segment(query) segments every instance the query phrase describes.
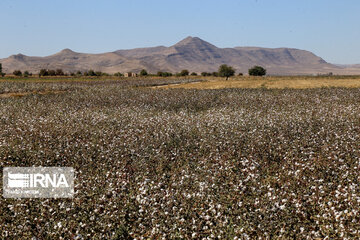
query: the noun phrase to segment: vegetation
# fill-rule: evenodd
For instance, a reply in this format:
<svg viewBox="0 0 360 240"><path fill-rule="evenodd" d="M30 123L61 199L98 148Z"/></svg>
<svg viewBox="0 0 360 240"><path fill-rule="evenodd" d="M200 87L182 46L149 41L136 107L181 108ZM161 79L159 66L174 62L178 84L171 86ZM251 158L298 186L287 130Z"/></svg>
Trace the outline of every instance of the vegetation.
<svg viewBox="0 0 360 240"><path fill-rule="evenodd" d="M13 75L18 76L22 76L22 72L19 70L14 70L13 73Z"/></svg>
<svg viewBox="0 0 360 240"><path fill-rule="evenodd" d="M76 193L73 199L0 199L0 239L132 239L296 239L360 239L360 191L359 184L360 150L359 89L329 88L299 90L289 89L280 90L254 89L188 90L180 89L162 90L142 88L151 84L163 84L186 80L168 78L157 80L139 78L135 80L39 83L0 82L0 92L16 91L33 93L21 98L0 98L0 127L3 131L0 137L0 166L68 166L76 169ZM64 91L60 94L35 95L33 91Z"/></svg>
<svg viewBox="0 0 360 240"><path fill-rule="evenodd" d="M201 76L211 76L212 74L207 72L203 72L202 71Z"/></svg>
<svg viewBox="0 0 360 240"><path fill-rule="evenodd" d="M169 72L165 72L159 71L157 74L157 76L165 77L169 77L173 75L173 74Z"/></svg>
<svg viewBox="0 0 360 240"><path fill-rule="evenodd" d="M234 76L235 72L235 70L233 69L234 68L225 64L224 64L220 66L218 71L218 75L222 77L226 77L226 79L227 81L229 77Z"/></svg>
<svg viewBox="0 0 360 240"><path fill-rule="evenodd" d="M252 76L262 76L266 75L266 69L260 66L254 66L254 67L248 70L249 75Z"/></svg>
<svg viewBox="0 0 360 240"><path fill-rule="evenodd" d="M189 75L189 71L185 69L180 72L180 76L188 76Z"/></svg>
<svg viewBox="0 0 360 240"><path fill-rule="evenodd" d="M124 76L122 73L118 72L113 75L119 77L120 77Z"/></svg>
<svg viewBox="0 0 360 240"><path fill-rule="evenodd" d="M5 73L2 72L2 63L0 63L0 76L3 77L5 76Z"/></svg>
<svg viewBox="0 0 360 240"><path fill-rule="evenodd" d="M148 74L148 72L144 69L142 69L139 74L141 76L147 76Z"/></svg>

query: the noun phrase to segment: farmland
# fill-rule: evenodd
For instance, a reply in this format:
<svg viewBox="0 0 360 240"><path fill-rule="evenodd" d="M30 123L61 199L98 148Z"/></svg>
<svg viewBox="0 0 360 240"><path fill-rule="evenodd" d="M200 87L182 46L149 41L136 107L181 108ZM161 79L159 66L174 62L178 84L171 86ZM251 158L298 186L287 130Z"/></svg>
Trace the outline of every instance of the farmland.
<svg viewBox="0 0 360 240"><path fill-rule="evenodd" d="M315 89L309 85L309 78L303 78L304 84L293 78L266 78L252 79L243 77L231 80L233 87L221 80L216 87L208 87L214 80L200 81L196 78L180 79L173 78L163 79L90 80L52 79L8 79L0 83L0 135L0 166L47 166L74 167L76 172L74 199L0 199L0 233L2 238L71 239L243 239L315 239L360 238L360 145L360 91L359 78L339 79L315 78ZM244 82L248 87L238 88Z"/></svg>

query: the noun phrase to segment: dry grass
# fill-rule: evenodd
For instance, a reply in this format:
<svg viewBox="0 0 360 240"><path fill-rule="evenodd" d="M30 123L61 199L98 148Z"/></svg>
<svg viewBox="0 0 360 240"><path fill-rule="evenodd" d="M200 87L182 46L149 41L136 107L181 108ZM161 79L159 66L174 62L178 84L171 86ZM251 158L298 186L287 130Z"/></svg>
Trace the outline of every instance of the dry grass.
<svg viewBox="0 0 360 240"><path fill-rule="evenodd" d="M338 87L355 88L360 87L360 77L338 77L333 77L326 78L316 77L237 77L226 81L222 78L209 79L208 81L192 83L190 83L162 86L160 88L173 88L196 89L211 89L234 88L257 88L280 89L288 88L295 89L320 88L325 87Z"/></svg>

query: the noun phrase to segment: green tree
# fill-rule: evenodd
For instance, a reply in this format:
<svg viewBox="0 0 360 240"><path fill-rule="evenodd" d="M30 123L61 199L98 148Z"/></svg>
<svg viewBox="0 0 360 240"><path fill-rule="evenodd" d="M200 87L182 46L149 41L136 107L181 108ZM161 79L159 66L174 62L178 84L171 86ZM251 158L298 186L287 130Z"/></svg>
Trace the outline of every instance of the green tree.
<svg viewBox="0 0 360 240"><path fill-rule="evenodd" d="M248 71L249 75L252 76L262 76L266 75L266 69L260 66L255 66L251 68Z"/></svg>
<svg viewBox="0 0 360 240"><path fill-rule="evenodd" d="M146 70L144 69L142 69L139 74L141 76L147 76L148 74Z"/></svg>
<svg viewBox="0 0 360 240"><path fill-rule="evenodd" d="M39 73L39 77L44 76L48 76L49 74L47 70L45 69L41 69Z"/></svg>
<svg viewBox="0 0 360 240"><path fill-rule="evenodd" d="M57 75L56 74L55 70L48 70L48 75L53 76Z"/></svg>
<svg viewBox="0 0 360 240"><path fill-rule="evenodd" d="M55 73L57 76L61 76L65 75L62 69L56 69Z"/></svg>
<svg viewBox="0 0 360 240"><path fill-rule="evenodd" d="M18 76L22 76L22 72L19 70L15 70L13 73L13 75Z"/></svg>
<svg viewBox="0 0 360 240"><path fill-rule="evenodd" d="M94 70L90 69L87 73L88 76L96 76L96 72L95 74Z"/></svg>
<svg viewBox="0 0 360 240"><path fill-rule="evenodd" d="M26 70L23 74L24 77L29 77L30 75L31 74L27 71Z"/></svg>
<svg viewBox="0 0 360 240"><path fill-rule="evenodd" d="M1 77L5 76L5 73L2 72L2 64L0 62L0 75Z"/></svg>
<svg viewBox="0 0 360 240"><path fill-rule="evenodd" d="M227 77L226 78L227 81L229 77L234 76L235 72L235 69L232 67L225 64L224 64L220 66L218 72L219 76L223 77Z"/></svg>
<svg viewBox="0 0 360 240"><path fill-rule="evenodd" d="M192 72L191 75L192 76L196 76L199 75L195 72Z"/></svg>
<svg viewBox="0 0 360 240"><path fill-rule="evenodd" d="M188 76L189 75L189 71L185 69L181 71L180 74L182 76Z"/></svg>

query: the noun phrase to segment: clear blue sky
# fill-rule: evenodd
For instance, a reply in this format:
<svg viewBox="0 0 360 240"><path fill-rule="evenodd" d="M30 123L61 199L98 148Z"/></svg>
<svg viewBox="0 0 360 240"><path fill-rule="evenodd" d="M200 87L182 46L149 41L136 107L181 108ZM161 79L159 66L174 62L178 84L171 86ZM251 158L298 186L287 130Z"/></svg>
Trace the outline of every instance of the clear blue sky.
<svg viewBox="0 0 360 240"><path fill-rule="evenodd" d="M0 0L0 58L19 53L34 56L43 56L55 53L66 47L79 52L97 53L132 48L162 45L169 46L188 36L197 36L219 47L251 46L272 47L289 47L309 50L322 57L327 61L333 63L360 63L360 0L354 0L116 0Z"/></svg>

